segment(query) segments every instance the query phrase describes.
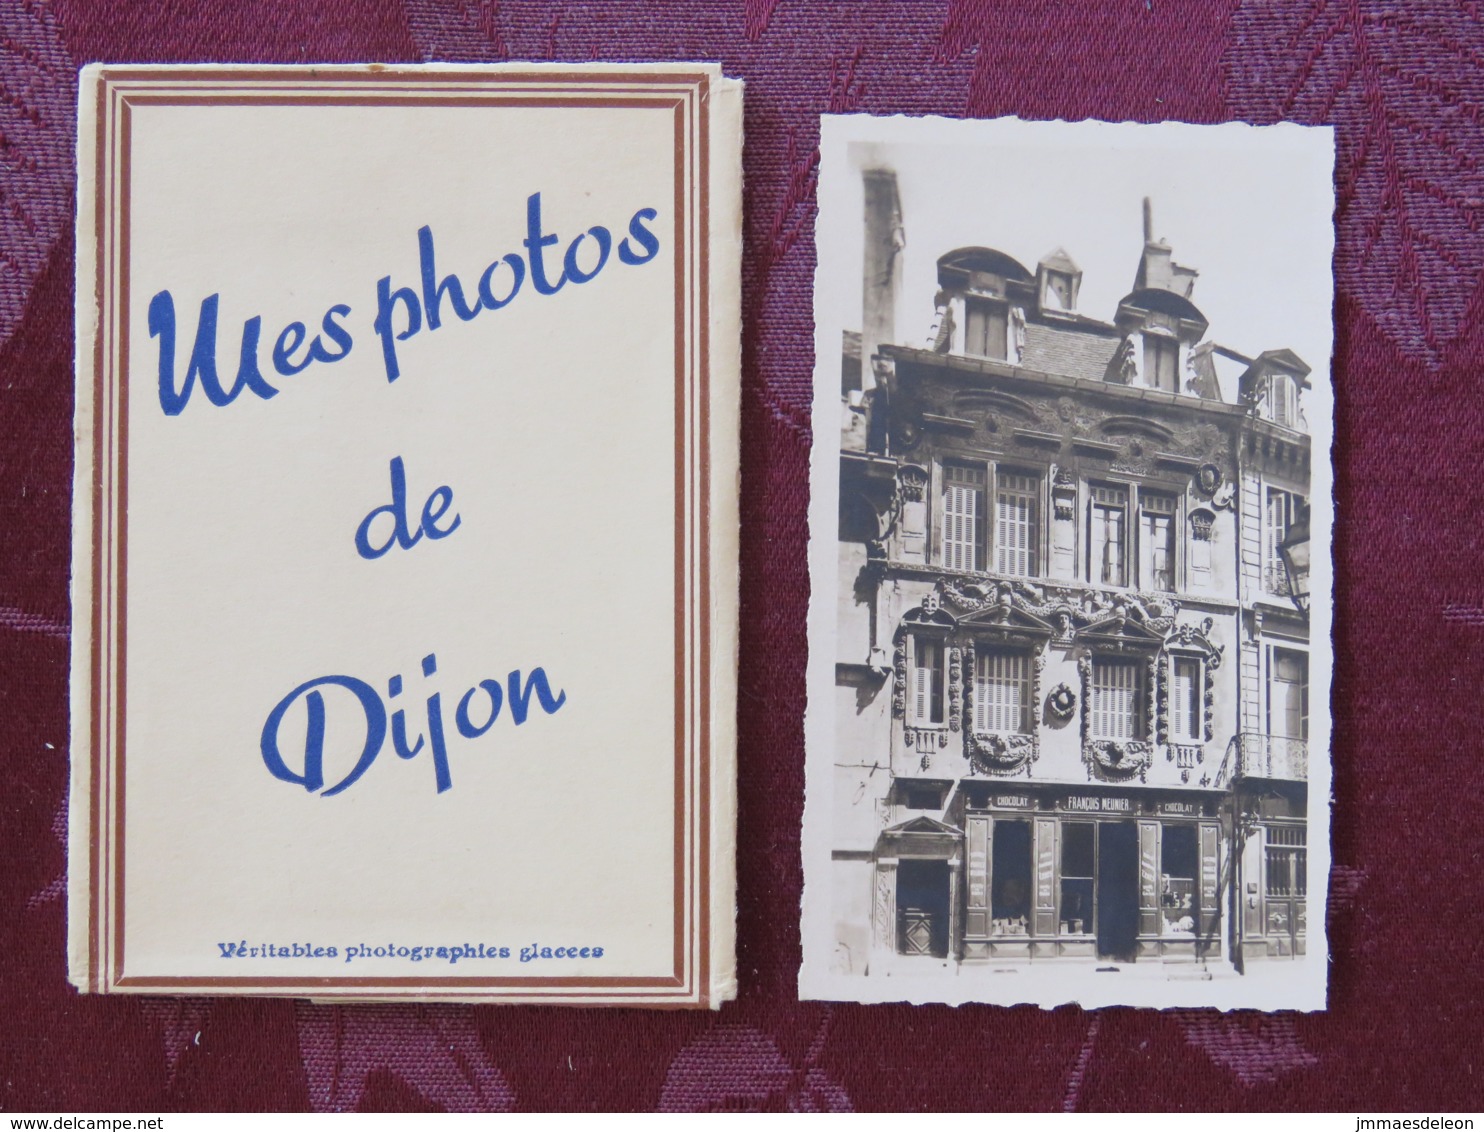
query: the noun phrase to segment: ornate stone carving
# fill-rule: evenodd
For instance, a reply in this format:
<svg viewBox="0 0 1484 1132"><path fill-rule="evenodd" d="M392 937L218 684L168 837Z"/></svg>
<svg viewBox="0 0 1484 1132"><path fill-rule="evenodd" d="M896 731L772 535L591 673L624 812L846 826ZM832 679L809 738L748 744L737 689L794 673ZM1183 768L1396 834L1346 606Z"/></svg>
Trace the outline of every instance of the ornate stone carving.
<svg viewBox="0 0 1484 1132"><path fill-rule="evenodd" d="M1152 746L1148 741L1131 739L1127 740L1091 740L1084 744L1084 756L1107 777L1118 779L1132 778L1136 773L1143 781L1152 762Z"/></svg>
<svg viewBox="0 0 1484 1132"><path fill-rule="evenodd" d="M1032 734L970 731L966 737L967 752L972 770L980 774L1005 774L1029 768L1029 764L1037 757L1036 737Z"/></svg>
<svg viewBox="0 0 1484 1132"><path fill-rule="evenodd" d="M1119 451L1110 464L1110 471L1126 474L1142 476L1149 474L1153 467L1152 446L1148 441L1138 437L1124 437Z"/></svg>
<svg viewBox="0 0 1484 1132"><path fill-rule="evenodd" d="M1110 366L1109 379L1119 384L1128 385L1135 384L1139 379L1139 366L1137 353L1132 338L1125 338Z"/></svg>
<svg viewBox="0 0 1484 1132"><path fill-rule="evenodd" d="M1040 586L1018 579L979 584L944 578L937 584L945 609L956 617L984 610L994 605L1016 609L1049 622L1056 628L1057 640L1066 640L1076 630L1117 615L1123 616L1157 633L1168 633L1180 608L1179 600L1162 593L1128 593L1054 586Z"/></svg>
<svg viewBox="0 0 1484 1132"><path fill-rule="evenodd" d="M1215 464L1207 462L1201 465L1195 477L1195 485L1197 493L1203 498L1210 499L1222 485L1224 478L1221 468Z"/></svg>
<svg viewBox="0 0 1484 1132"><path fill-rule="evenodd" d="M1200 746L1178 745L1172 745L1167 750L1167 761L1176 762L1181 775L1181 783L1188 783L1193 769L1204 762L1204 748Z"/></svg>
<svg viewBox="0 0 1484 1132"><path fill-rule="evenodd" d="M1188 624L1173 626L1166 640L1165 657L1180 653L1197 654L1202 662L1203 682L1203 739L1208 742L1212 739L1215 696L1215 673L1222 663L1224 647L1213 643L1208 637L1215 625L1214 618L1207 617L1197 626ZM1157 738L1160 744L1170 743L1169 728L1168 685L1170 677L1167 662L1159 665L1158 733Z"/></svg>
<svg viewBox="0 0 1484 1132"><path fill-rule="evenodd" d="M1213 512L1204 508L1198 508L1191 511L1189 518L1192 537L1199 541L1211 541L1212 533L1215 516Z"/></svg>
<svg viewBox="0 0 1484 1132"><path fill-rule="evenodd" d="M928 470L916 464L901 464L897 470L897 479L903 501L922 502L930 478Z"/></svg>
<svg viewBox="0 0 1484 1132"><path fill-rule="evenodd" d="M1075 715L1077 700L1077 695L1066 683L1060 683L1051 691L1048 703L1048 709L1052 717L1060 721L1070 720Z"/></svg>
<svg viewBox="0 0 1484 1132"><path fill-rule="evenodd" d="M905 634L899 632L894 646L892 712L895 718L905 718L907 647Z"/></svg>
<svg viewBox="0 0 1484 1132"><path fill-rule="evenodd" d="M948 723L950 730L959 731L961 705L965 697L966 680L962 665L962 651L958 648L950 648L948 655L949 670L948 675L949 684L948 688L949 700Z"/></svg>
<svg viewBox="0 0 1484 1132"><path fill-rule="evenodd" d="M877 864L874 889L873 914L874 941L878 949L889 950L895 947L895 894L896 864Z"/></svg>
<svg viewBox="0 0 1484 1132"><path fill-rule="evenodd" d="M961 649L964 692L961 706L963 731L967 736L973 732L973 699L971 687L976 669L976 659L974 646L971 641Z"/></svg>

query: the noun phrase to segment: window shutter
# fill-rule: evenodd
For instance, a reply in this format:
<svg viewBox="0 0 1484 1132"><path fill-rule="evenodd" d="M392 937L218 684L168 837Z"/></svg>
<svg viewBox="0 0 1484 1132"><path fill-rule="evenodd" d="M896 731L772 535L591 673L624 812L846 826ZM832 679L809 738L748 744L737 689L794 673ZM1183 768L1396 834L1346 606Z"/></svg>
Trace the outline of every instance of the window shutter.
<svg viewBox="0 0 1484 1132"><path fill-rule="evenodd" d="M1107 739L1128 739L1136 736L1140 710L1139 697L1139 667L1137 663L1094 660L1092 670L1092 706L1091 725L1093 737Z"/></svg>
<svg viewBox="0 0 1484 1132"><path fill-rule="evenodd" d="M1003 732L1026 732L1032 728L1029 717L1030 658L1027 654L998 652L982 649L976 655L974 698L974 727L976 731Z"/></svg>
<svg viewBox="0 0 1484 1132"><path fill-rule="evenodd" d="M1203 737L1201 712L1200 661L1189 657L1176 657L1172 662L1172 694L1170 698L1171 728L1176 741L1199 742Z"/></svg>
<svg viewBox="0 0 1484 1132"><path fill-rule="evenodd" d="M1036 573L1036 543L1038 482L1034 476L1001 472L996 495L997 526L996 531L996 568L998 572L1011 575L1032 576Z"/></svg>
<svg viewBox="0 0 1484 1132"><path fill-rule="evenodd" d="M1091 531L1090 545L1091 559L1090 580L1103 584L1121 586L1125 584L1125 530L1128 495L1124 488L1108 485L1094 485L1092 490Z"/></svg>
<svg viewBox="0 0 1484 1132"><path fill-rule="evenodd" d="M989 933L988 895L989 887L989 818L981 816L967 818L968 864L968 889L966 935L970 937L987 937Z"/></svg>
<svg viewBox="0 0 1484 1132"><path fill-rule="evenodd" d="M945 470L943 552L944 564L952 569L979 570L979 549L983 542L983 512L982 504L986 475L982 469L950 465Z"/></svg>
<svg viewBox="0 0 1484 1132"><path fill-rule="evenodd" d="M1218 934L1219 906L1220 850L1220 826L1216 823L1202 823L1200 827L1200 905L1199 909L1200 931L1202 939L1214 946L1214 951L1219 954L1220 943Z"/></svg>
<svg viewBox="0 0 1484 1132"><path fill-rule="evenodd" d="M1057 930L1056 891L1057 839L1058 825L1056 818L1037 818L1035 822L1035 855L1036 865L1034 918L1033 933L1038 936L1047 937L1054 936Z"/></svg>
<svg viewBox="0 0 1484 1132"><path fill-rule="evenodd" d="M929 702L931 675L931 643L915 638L913 643L915 656L913 700L913 717L915 722L921 723L927 721L929 713Z"/></svg>

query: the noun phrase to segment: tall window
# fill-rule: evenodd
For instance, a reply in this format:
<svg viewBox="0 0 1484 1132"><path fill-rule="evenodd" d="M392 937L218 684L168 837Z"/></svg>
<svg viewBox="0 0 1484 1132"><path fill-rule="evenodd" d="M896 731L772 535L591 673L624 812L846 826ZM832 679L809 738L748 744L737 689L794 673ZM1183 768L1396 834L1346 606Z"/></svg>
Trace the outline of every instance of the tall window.
<svg viewBox="0 0 1484 1132"><path fill-rule="evenodd" d="M1140 525L1140 582L1147 589L1171 592L1175 587L1175 525L1176 499L1170 495L1141 491L1139 495Z"/></svg>
<svg viewBox="0 0 1484 1132"><path fill-rule="evenodd" d="M973 710L974 730L985 732L1028 732L1032 730L1031 711L1031 657L1025 653L982 650L976 654Z"/></svg>
<svg viewBox="0 0 1484 1132"><path fill-rule="evenodd" d="M1278 737L1307 740L1308 706L1307 656L1301 652L1282 649L1272 649L1269 678L1269 734Z"/></svg>
<svg viewBox="0 0 1484 1132"><path fill-rule="evenodd" d="M1145 381L1150 387L1171 392L1179 392L1178 377L1179 344L1176 338L1146 332L1143 337L1145 357Z"/></svg>
<svg viewBox="0 0 1484 1132"><path fill-rule="evenodd" d="M1170 731L1172 742L1190 744L1203 742L1201 661L1193 657L1175 656L1171 662L1171 684L1169 700Z"/></svg>
<svg viewBox="0 0 1484 1132"><path fill-rule="evenodd" d="M1039 484L1035 476L1001 471L997 475L996 496L995 559L997 572L1008 575L1033 576L1037 570L1037 545Z"/></svg>
<svg viewBox="0 0 1484 1132"><path fill-rule="evenodd" d="M965 354L1000 360L1006 359L1008 354L1008 307L1003 303L969 299L965 303Z"/></svg>
<svg viewBox="0 0 1484 1132"><path fill-rule="evenodd" d="M913 654L911 701L913 724L919 726L941 726L945 721L944 696L944 647L940 642L915 636L912 642Z"/></svg>
<svg viewBox="0 0 1484 1132"><path fill-rule="evenodd" d="M1094 739L1132 739L1142 733L1142 663L1135 661L1093 659L1091 672L1090 732Z"/></svg>
<svg viewBox="0 0 1484 1132"><path fill-rule="evenodd" d="M1128 497L1127 488L1116 485L1093 485L1090 518L1091 529L1089 543L1090 562L1089 579L1098 583L1117 586L1126 585L1126 540Z"/></svg>
<svg viewBox="0 0 1484 1132"><path fill-rule="evenodd" d="M1296 521L1303 506L1303 497L1295 493L1269 486L1266 490L1264 524L1264 589L1271 594L1284 595L1289 594L1289 584L1280 548L1292 524Z"/></svg>
<svg viewBox="0 0 1484 1132"><path fill-rule="evenodd" d="M943 531L942 545L944 565L952 569L977 570L981 568L981 549L984 544L984 517L987 474L984 468L950 464L944 467Z"/></svg>

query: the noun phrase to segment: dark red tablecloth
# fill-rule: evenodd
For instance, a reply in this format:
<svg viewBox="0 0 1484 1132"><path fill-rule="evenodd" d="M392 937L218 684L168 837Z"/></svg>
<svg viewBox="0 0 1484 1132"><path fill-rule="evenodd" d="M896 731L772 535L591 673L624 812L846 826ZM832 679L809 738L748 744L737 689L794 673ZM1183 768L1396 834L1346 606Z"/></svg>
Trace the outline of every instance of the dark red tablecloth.
<svg viewBox="0 0 1484 1132"><path fill-rule="evenodd" d="M197 0L0 0L0 689L4 867L0 869L0 1107L11 1110L852 1108L857 1109L1478 1109L1484 1080L1484 894L1480 858L1484 478L1476 465L1484 438L1484 288L1484 13L1470 0L1162 0L820 3L791 0L542 4L512 0ZM718 1014L453 1007L328 1008L283 1001L81 998L64 981L75 68L86 62L494 61L716 59L747 82L739 945L741 999ZM818 114L847 111L1155 120L1337 123L1338 605L1331 1011L1307 1016L1113 1010L823 1006L796 1002L803 750L806 485Z"/></svg>

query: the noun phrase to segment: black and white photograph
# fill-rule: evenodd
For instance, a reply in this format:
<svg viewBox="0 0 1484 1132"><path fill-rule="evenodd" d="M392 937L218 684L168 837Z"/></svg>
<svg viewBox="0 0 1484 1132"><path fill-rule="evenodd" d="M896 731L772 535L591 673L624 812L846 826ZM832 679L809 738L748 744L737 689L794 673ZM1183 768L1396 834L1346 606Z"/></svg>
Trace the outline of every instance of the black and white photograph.
<svg viewBox="0 0 1484 1132"><path fill-rule="evenodd" d="M810 546L811 590L802 997L838 1000L1324 1009L1330 777L1333 141L1330 129L847 117L825 118L821 149Z"/></svg>

